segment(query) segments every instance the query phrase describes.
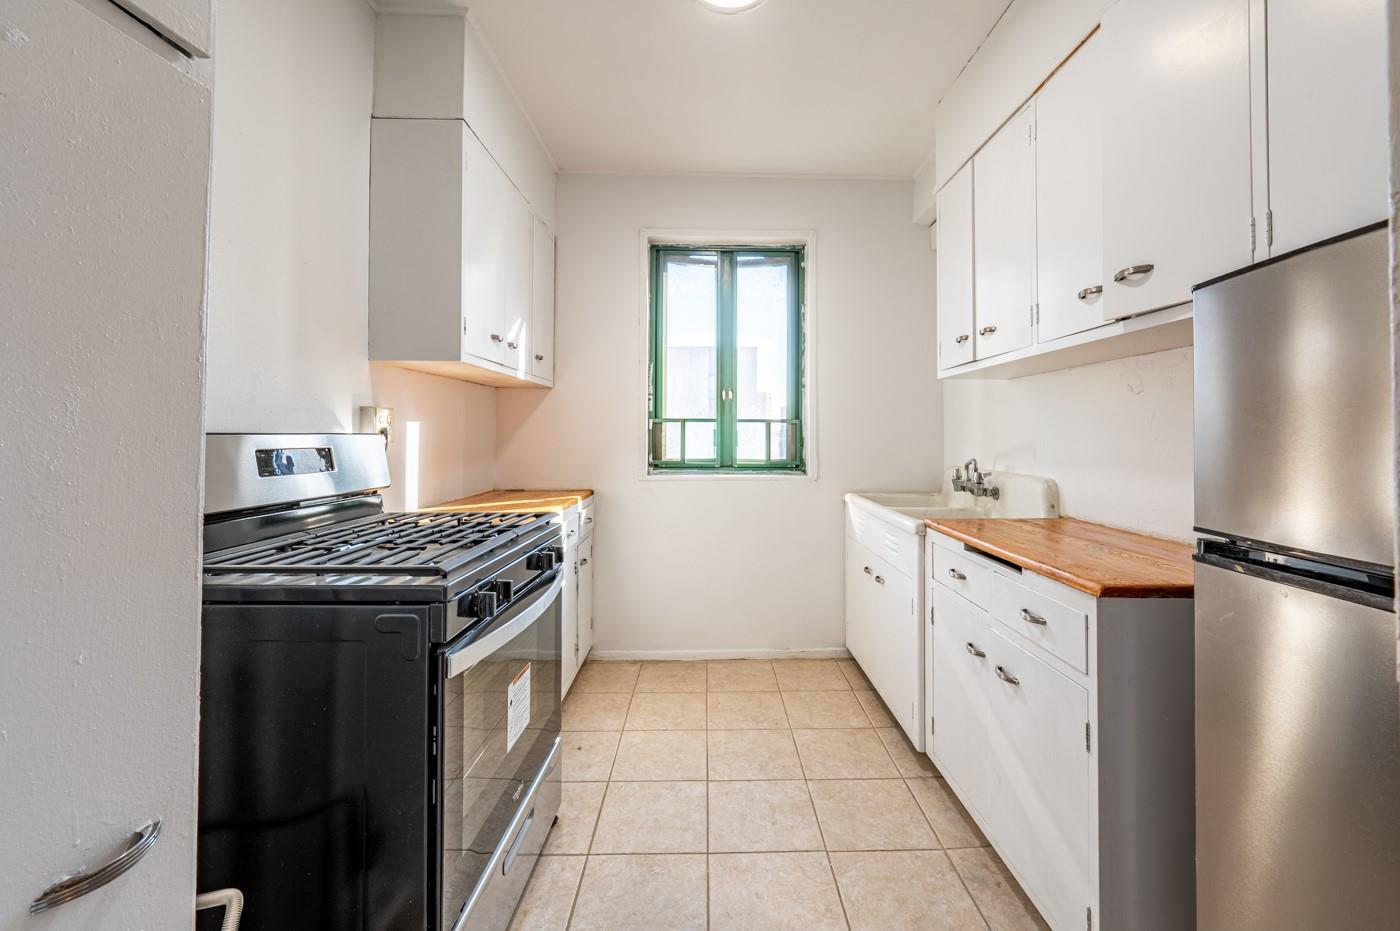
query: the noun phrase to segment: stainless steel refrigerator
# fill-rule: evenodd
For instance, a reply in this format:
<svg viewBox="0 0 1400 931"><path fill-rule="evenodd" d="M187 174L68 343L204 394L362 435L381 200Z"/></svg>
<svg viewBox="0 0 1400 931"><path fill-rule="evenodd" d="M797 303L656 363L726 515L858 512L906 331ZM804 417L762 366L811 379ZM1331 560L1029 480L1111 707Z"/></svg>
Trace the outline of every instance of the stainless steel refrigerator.
<svg viewBox="0 0 1400 931"><path fill-rule="evenodd" d="M1204 929L1400 928L1400 712L1397 708L1395 616L1393 612L1394 458L1389 320L1387 232L1382 223L1201 285L1195 292L1195 524L1200 536L1196 558L1196 745L1198 925Z"/></svg>

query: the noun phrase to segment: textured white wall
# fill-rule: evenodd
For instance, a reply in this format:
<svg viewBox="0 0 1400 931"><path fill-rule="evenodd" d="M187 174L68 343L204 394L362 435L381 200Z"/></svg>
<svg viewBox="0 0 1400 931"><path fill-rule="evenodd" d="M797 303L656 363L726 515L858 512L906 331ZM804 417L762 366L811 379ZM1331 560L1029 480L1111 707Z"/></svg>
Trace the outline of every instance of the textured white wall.
<svg viewBox="0 0 1400 931"><path fill-rule="evenodd" d="M930 487L937 482L942 459L939 392L933 368L934 264L926 230L909 222L909 182L847 182L681 177L562 176L558 196L558 367L553 391L499 391L498 479L506 487L593 487L598 491L599 527L595 538L597 649L665 653L839 648L843 647L843 495L848 491ZM644 285L640 238L643 228L734 230L813 229L817 234L815 281L818 479L659 480L642 478L643 395L642 308Z"/></svg>
<svg viewBox="0 0 1400 931"><path fill-rule="evenodd" d="M356 429L356 406L374 403L395 408L399 431L391 450L391 505L403 502L406 423L416 419L421 423L420 503L429 504L493 486L494 390L428 375L371 368L368 359L368 190L375 14L362 0L242 0L220 6L218 24L211 211L207 429L211 431L343 431Z"/></svg>
<svg viewBox="0 0 1400 931"><path fill-rule="evenodd" d="M975 455L984 467L1053 477L1060 485L1063 514L1088 520L1172 537L1189 538L1192 534L1193 351L1190 347L1013 380L988 381L950 379L943 383L944 458L951 466Z"/></svg>

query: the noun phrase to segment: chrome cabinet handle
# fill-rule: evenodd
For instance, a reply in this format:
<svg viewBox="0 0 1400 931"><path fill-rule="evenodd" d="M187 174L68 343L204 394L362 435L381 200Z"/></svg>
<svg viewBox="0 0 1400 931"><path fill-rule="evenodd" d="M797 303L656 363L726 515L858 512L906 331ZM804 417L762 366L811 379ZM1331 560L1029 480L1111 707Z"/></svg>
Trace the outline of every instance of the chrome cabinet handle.
<svg viewBox="0 0 1400 931"><path fill-rule="evenodd" d="M864 574L869 575L873 575L871 568L868 566L864 566L863 569Z"/></svg>
<svg viewBox="0 0 1400 931"><path fill-rule="evenodd" d="M129 870L145 856L158 839L161 829L161 819L156 819L149 822L139 831L133 834L124 850L105 864L91 871L62 879L43 890L38 897L31 902L28 910L31 915L39 914L92 892L106 885Z"/></svg>
<svg viewBox="0 0 1400 931"><path fill-rule="evenodd" d="M979 658L984 658L986 655L985 651L980 650L973 642L967 642L965 645L967 651L973 656Z"/></svg>
<svg viewBox="0 0 1400 931"><path fill-rule="evenodd" d="M1134 265L1121 269L1115 273L1113 280L1116 282L1122 282L1130 278L1145 275L1151 273L1155 268L1154 264L1148 263L1144 264Z"/></svg>
<svg viewBox="0 0 1400 931"><path fill-rule="evenodd" d="M499 334L492 333L489 338L494 342L500 343L504 340L503 336Z"/></svg>
<svg viewBox="0 0 1400 931"><path fill-rule="evenodd" d="M995 667L996 675L1003 681L1012 685L1019 686L1020 682L1019 678L1007 672L1001 665Z"/></svg>
<svg viewBox="0 0 1400 931"><path fill-rule="evenodd" d="M1103 285L1095 285L1081 289L1078 293L1078 299L1082 301L1093 295L1099 294L1103 292Z"/></svg>
<svg viewBox="0 0 1400 931"><path fill-rule="evenodd" d="M508 341L507 344L508 348L513 349L518 349L518 342L512 341Z"/></svg>
<svg viewBox="0 0 1400 931"><path fill-rule="evenodd" d="M970 339L970 334L962 334L955 337L955 343L958 344L964 343Z"/></svg>
<svg viewBox="0 0 1400 931"><path fill-rule="evenodd" d="M989 325L982 328L978 331L978 335L989 335L995 333L997 329L996 325Z"/></svg>
<svg viewBox="0 0 1400 931"><path fill-rule="evenodd" d="M535 361L544 361L544 355L540 354L534 354Z"/></svg>
<svg viewBox="0 0 1400 931"><path fill-rule="evenodd" d="M1021 608L1020 613L1021 619L1029 623L1044 626L1048 624L1046 618L1025 608Z"/></svg>
<svg viewBox="0 0 1400 931"><path fill-rule="evenodd" d="M580 566L587 566L589 563L589 559L583 558L580 562Z"/></svg>
<svg viewBox="0 0 1400 931"><path fill-rule="evenodd" d="M948 575L955 580L962 581L967 579L965 574L955 569L951 568L948 571Z"/></svg>
<svg viewBox="0 0 1400 931"><path fill-rule="evenodd" d="M877 584L884 585L886 580L880 575L875 575L874 580Z"/></svg>

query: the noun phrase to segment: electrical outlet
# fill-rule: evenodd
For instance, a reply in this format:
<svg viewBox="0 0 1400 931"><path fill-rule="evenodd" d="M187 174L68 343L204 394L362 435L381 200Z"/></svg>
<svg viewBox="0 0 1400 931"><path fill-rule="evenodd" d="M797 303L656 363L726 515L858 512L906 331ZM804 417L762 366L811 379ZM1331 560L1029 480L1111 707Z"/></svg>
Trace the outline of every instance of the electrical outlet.
<svg viewBox="0 0 1400 931"><path fill-rule="evenodd" d="M380 433L385 439L386 444L392 442L394 412L392 408L383 408L372 406L360 406L358 414L358 432L365 433Z"/></svg>

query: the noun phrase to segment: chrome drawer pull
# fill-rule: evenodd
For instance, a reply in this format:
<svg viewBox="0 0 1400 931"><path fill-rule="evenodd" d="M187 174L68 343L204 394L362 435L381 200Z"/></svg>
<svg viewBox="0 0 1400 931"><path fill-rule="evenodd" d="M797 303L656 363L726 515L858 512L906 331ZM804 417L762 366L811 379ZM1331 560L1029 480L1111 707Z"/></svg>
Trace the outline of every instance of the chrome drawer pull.
<svg viewBox="0 0 1400 931"><path fill-rule="evenodd" d="M962 334L955 337L955 343L960 344L965 342L970 339L970 334Z"/></svg>
<svg viewBox="0 0 1400 931"><path fill-rule="evenodd" d="M1020 616L1023 621L1034 624L1043 626L1047 624L1046 618L1023 607L1020 611Z"/></svg>
<svg viewBox="0 0 1400 931"><path fill-rule="evenodd" d="M507 344L508 348L513 349L518 349L518 342L513 341L509 341Z"/></svg>
<svg viewBox="0 0 1400 931"><path fill-rule="evenodd" d="M998 665L995 668L996 675L1003 681L1011 685L1020 686L1020 679L1008 673L1003 667Z"/></svg>
<svg viewBox="0 0 1400 931"><path fill-rule="evenodd" d="M964 573L952 568L948 569L948 575L955 580L960 581L965 581L967 577Z"/></svg>
<svg viewBox="0 0 1400 931"><path fill-rule="evenodd" d="M979 335L989 335L995 333L998 328L994 325L989 325L981 328L978 332Z"/></svg>
<svg viewBox="0 0 1400 931"><path fill-rule="evenodd" d="M971 642L967 642L965 646L968 652L973 656L979 658L984 658L987 654L978 648Z"/></svg>
<svg viewBox="0 0 1400 931"><path fill-rule="evenodd" d="M1144 264L1134 265L1121 269L1115 273L1113 280L1118 283L1120 283L1131 278L1147 275L1153 271L1155 267L1154 264L1148 263Z"/></svg>
<svg viewBox="0 0 1400 931"><path fill-rule="evenodd" d="M501 343L505 338L499 334L492 333L489 338L494 342Z"/></svg>
<svg viewBox="0 0 1400 931"><path fill-rule="evenodd" d="M1093 295L1099 294L1103 292L1103 285L1096 285L1083 288L1078 293L1078 299L1082 301Z"/></svg>
<svg viewBox="0 0 1400 931"><path fill-rule="evenodd" d="M62 904L75 900L106 885L126 872L139 862L154 845L161 833L161 820L155 819L131 836L127 846L122 852L105 864L91 871L63 879L47 887L29 906L28 910L31 915L43 913Z"/></svg>
<svg viewBox="0 0 1400 931"><path fill-rule="evenodd" d="M886 580L880 575L875 575L874 580L877 584L884 585Z"/></svg>

